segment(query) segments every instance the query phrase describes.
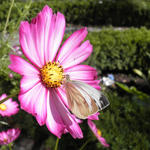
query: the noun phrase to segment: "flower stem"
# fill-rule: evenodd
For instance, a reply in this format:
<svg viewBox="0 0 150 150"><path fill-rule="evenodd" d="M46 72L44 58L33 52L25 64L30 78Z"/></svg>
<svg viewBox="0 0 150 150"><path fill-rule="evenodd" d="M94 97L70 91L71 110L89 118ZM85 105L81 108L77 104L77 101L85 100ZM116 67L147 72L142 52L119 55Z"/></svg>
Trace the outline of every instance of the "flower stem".
<svg viewBox="0 0 150 150"><path fill-rule="evenodd" d="M11 12L12 8L14 4L14 0L12 0L11 3L8 13L6 21L3 32L3 36L6 32L6 31L8 24Z"/></svg>
<svg viewBox="0 0 150 150"><path fill-rule="evenodd" d="M17 91L17 92L12 94L1 100L0 99L0 104L1 104L6 101L10 98L14 97L14 96L18 95L19 91Z"/></svg>
<svg viewBox="0 0 150 150"><path fill-rule="evenodd" d="M86 146L92 139L90 137L80 148L79 150L83 150Z"/></svg>
<svg viewBox="0 0 150 150"><path fill-rule="evenodd" d="M12 150L12 143L10 143L8 144L9 150Z"/></svg>
<svg viewBox="0 0 150 150"><path fill-rule="evenodd" d="M25 5L24 8L23 12L19 12L22 14L20 14L21 16L18 20L16 24L16 28L15 28L17 31L19 26L22 19L23 21L28 14L29 14L29 10L31 6L32 2L32 0L29 0L28 4Z"/></svg>
<svg viewBox="0 0 150 150"><path fill-rule="evenodd" d="M58 150L59 138L57 138L55 146L55 149L53 150Z"/></svg>

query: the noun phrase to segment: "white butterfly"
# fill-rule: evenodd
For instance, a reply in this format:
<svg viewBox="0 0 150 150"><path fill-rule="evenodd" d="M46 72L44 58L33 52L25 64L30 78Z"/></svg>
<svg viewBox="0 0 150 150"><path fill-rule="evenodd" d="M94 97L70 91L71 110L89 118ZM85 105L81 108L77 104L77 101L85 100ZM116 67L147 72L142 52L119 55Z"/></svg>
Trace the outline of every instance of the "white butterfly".
<svg viewBox="0 0 150 150"><path fill-rule="evenodd" d="M70 80L70 79L69 75L66 75L65 78L64 85L68 102L69 107L73 114L75 114L78 118L82 119L86 119L89 116L93 114L94 114L100 110L102 110L108 106L110 104L106 97L101 92L89 85L83 82L75 80Z"/></svg>

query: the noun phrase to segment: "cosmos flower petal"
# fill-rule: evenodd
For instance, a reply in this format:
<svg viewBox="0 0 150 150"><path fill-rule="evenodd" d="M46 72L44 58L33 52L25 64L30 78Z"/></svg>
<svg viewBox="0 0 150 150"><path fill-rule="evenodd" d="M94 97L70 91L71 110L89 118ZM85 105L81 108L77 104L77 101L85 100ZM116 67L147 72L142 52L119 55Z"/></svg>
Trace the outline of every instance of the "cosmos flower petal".
<svg viewBox="0 0 150 150"><path fill-rule="evenodd" d="M59 99L60 97L60 105L58 105L58 108L61 108L58 110L62 110L60 113L62 117L65 124L67 124L67 128L66 126L67 129L74 138L83 138L83 134L81 129L79 125L77 124L81 121L79 120L73 115L72 115L64 105L62 102L64 101L68 101L66 100L61 100L63 99L67 99L67 97L63 97L62 95L63 94L59 92L57 88L57 93ZM63 112L63 111L67 113L61 113ZM71 125L70 123L71 121ZM67 117L66 115L67 114Z"/></svg>
<svg viewBox="0 0 150 150"><path fill-rule="evenodd" d="M33 76L39 74L39 71L32 65L20 57L15 55L10 55L10 59L11 63L9 66L9 68L15 72L20 74L21 75L29 75Z"/></svg>
<svg viewBox="0 0 150 150"><path fill-rule="evenodd" d="M0 115L4 117L7 116L9 117L16 114L16 112L17 114L19 110L18 106L19 106L17 102L16 101L12 101L12 98L9 98L8 100L2 103L3 104L4 104L6 108L4 109L6 110L1 110L0 108ZM0 96L0 101L8 96L6 94L2 94L2 96Z"/></svg>
<svg viewBox="0 0 150 150"><path fill-rule="evenodd" d="M17 139L20 134L20 132L21 132L19 128L14 129L16 128L11 128L13 129L8 129L10 130L0 132L0 145L6 145L12 142Z"/></svg>
<svg viewBox="0 0 150 150"><path fill-rule="evenodd" d="M106 141L105 139L106 138L104 138L100 136L99 138L98 136L98 139L103 146L105 147L109 147L109 143L108 145Z"/></svg>
<svg viewBox="0 0 150 150"><path fill-rule="evenodd" d="M34 105L34 110L35 116L37 120L40 125L44 125L46 121L47 113L47 89L42 85L41 84L40 89L37 95L36 101L36 105Z"/></svg>
<svg viewBox="0 0 150 150"><path fill-rule="evenodd" d="M53 60L62 41L65 29L65 20L64 15L58 12L57 15L53 14L51 8L50 8L47 6L45 6L41 12L40 12L36 18L32 19L32 21L30 25L27 21L21 22L20 29L20 42L23 52L28 59L35 65L41 68L46 62L51 61Z"/></svg>
<svg viewBox="0 0 150 150"><path fill-rule="evenodd" d="M44 86L40 83L37 84L31 89L27 92L23 94L21 94L19 95L19 99L21 104L21 108L35 116L37 120L40 125L44 125L46 120L47 113L46 110L47 112L46 105L46 90Z"/></svg>
<svg viewBox="0 0 150 150"><path fill-rule="evenodd" d="M8 100L3 104L6 104L7 108L7 116L10 116L18 113L19 109L18 107L19 107L18 103L16 101L12 101L12 99Z"/></svg>
<svg viewBox="0 0 150 150"><path fill-rule="evenodd" d="M57 104L56 104L58 100L56 98L55 94L52 92L48 92L47 95L47 116L46 125L50 132L51 132L55 135L60 138L63 133L64 133L65 127L65 126L60 115L58 110L57 109Z"/></svg>
<svg viewBox="0 0 150 150"><path fill-rule="evenodd" d="M65 20L64 16L60 13L58 11L57 15L53 14L52 9L50 8L46 5L43 9L37 16L36 18L32 19L31 26L32 35L35 45L37 52L37 54L42 65L44 65L46 62L51 61L53 60L55 56L63 38L64 33L65 29Z"/></svg>
<svg viewBox="0 0 150 150"><path fill-rule="evenodd" d="M52 18L53 14L52 9L47 6L45 6L41 12L34 18L32 20L30 25L30 29L32 33L31 35L34 43L37 55L39 58L39 60L42 66L43 65L46 63L46 59L45 59L47 51L47 47L48 41L49 31L51 27L52 23Z"/></svg>
<svg viewBox="0 0 150 150"><path fill-rule="evenodd" d="M98 116L99 116L100 113L98 112L88 117L88 119L93 120L99 120Z"/></svg>
<svg viewBox="0 0 150 150"><path fill-rule="evenodd" d="M62 101L67 108L69 109L69 106L68 101L66 97L66 92L64 88L62 87L64 86L60 87L57 89L58 93L62 96L60 96L62 100ZM81 120L75 117L77 116L73 115L72 116L76 121L78 123L82 123L82 120Z"/></svg>
<svg viewBox="0 0 150 150"><path fill-rule="evenodd" d="M93 123L89 118L88 120L88 124L90 128L94 134L100 142L104 147L109 147L109 143L108 145L106 141L101 135L98 134L98 130L95 124L94 125L94 121Z"/></svg>
<svg viewBox="0 0 150 150"><path fill-rule="evenodd" d="M97 129L95 124L89 119L88 120L88 124L90 128L94 134L97 134Z"/></svg>
<svg viewBox="0 0 150 150"><path fill-rule="evenodd" d="M82 132L78 124L62 102L60 97L61 97L60 93L53 90L51 93L49 105L50 109L46 108L51 111L46 115L49 116L49 115L52 117L47 117L47 126L51 132L60 137L62 133L66 132L66 130L75 138L82 138L83 136ZM53 124L52 122L53 119ZM59 97L58 95L59 93ZM57 129L57 133L56 131ZM49 119L50 118L52 119Z"/></svg>
<svg viewBox="0 0 150 150"><path fill-rule="evenodd" d="M64 15L58 12L57 15L53 15L52 22L52 26L49 32L49 36L47 45L48 47L47 46L47 51L46 56L47 54L47 60L49 61L53 61L55 57L59 47L60 47L64 34L65 30L65 24L66 26L65 19Z"/></svg>
<svg viewBox="0 0 150 150"><path fill-rule="evenodd" d="M0 100L1 100L7 97L7 95L5 93L0 96Z"/></svg>
<svg viewBox="0 0 150 150"><path fill-rule="evenodd" d="M39 83L38 83L33 87L31 89L24 93L20 93L19 95L19 99L21 107L21 108L29 113L30 113L36 117L39 116L40 119L41 117L41 123L38 118L37 122L38 120L41 126L42 125L43 125L45 121L46 115L46 100L44 95L45 93L45 88L40 81ZM38 105L41 105L42 104L43 109L43 113L41 113L41 106ZM36 109L40 108L40 110L39 111ZM44 102L41 102L42 101Z"/></svg>
<svg viewBox="0 0 150 150"><path fill-rule="evenodd" d="M62 86L57 89L60 94L61 94L62 100L62 101L67 108L69 108L68 102L66 96L66 92L63 86Z"/></svg>
<svg viewBox="0 0 150 150"><path fill-rule="evenodd" d="M11 141L11 138L15 139L19 136L21 131L20 130L19 128L14 129L16 128L7 130L7 135L9 135Z"/></svg>
<svg viewBox="0 0 150 150"><path fill-rule="evenodd" d="M69 75L72 81L73 80L76 80L87 81L85 80L89 81L97 79L97 72L95 68L94 70L94 68L87 65L76 65L78 66L74 66L70 68L65 70L65 73Z"/></svg>
<svg viewBox="0 0 150 150"><path fill-rule="evenodd" d="M84 82L90 85L98 90L102 89L101 88L99 84L100 82L100 80L95 80L91 81L93 80L89 81L88 80L84 81Z"/></svg>
<svg viewBox="0 0 150 150"><path fill-rule="evenodd" d="M82 28L84 29L81 29L75 32L71 35L69 37L64 43L61 48L56 59L57 62L58 60L61 64L66 58L67 60L67 58L76 48L80 46L81 43L85 38L88 32L87 33L87 28Z"/></svg>
<svg viewBox="0 0 150 150"><path fill-rule="evenodd" d="M92 52L92 48L93 50L92 46L89 41L85 41L82 45L73 50L64 60L65 61L60 62L62 63L60 64L64 66L64 69L67 68L74 66L82 62L88 58L91 54Z"/></svg>
<svg viewBox="0 0 150 150"><path fill-rule="evenodd" d="M21 88L20 93L24 93L31 89L32 88L38 83L40 82L40 77L38 76L23 76L21 80L20 88L20 90Z"/></svg>
<svg viewBox="0 0 150 150"><path fill-rule="evenodd" d="M42 67L42 65L41 61L38 60L40 60L39 55L36 48L36 45L34 37L34 32L32 31L35 31L31 28L33 28L32 25L31 25L26 21L22 21L20 25L19 34L19 39L21 47L22 50L24 54L34 65L38 67Z"/></svg>

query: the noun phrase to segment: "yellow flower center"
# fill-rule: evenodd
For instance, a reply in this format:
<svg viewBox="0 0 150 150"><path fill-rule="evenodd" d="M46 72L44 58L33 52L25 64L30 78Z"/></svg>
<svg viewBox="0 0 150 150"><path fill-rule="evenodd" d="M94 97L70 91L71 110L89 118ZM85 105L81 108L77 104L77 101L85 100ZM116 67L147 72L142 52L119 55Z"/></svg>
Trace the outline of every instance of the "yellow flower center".
<svg viewBox="0 0 150 150"><path fill-rule="evenodd" d="M5 137L3 141L6 143L8 142L8 139L6 138Z"/></svg>
<svg viewBox="0 0 150 150"><path fill-rule="evenodd" d="M58 65L60 64L55 62L51 63L53 62L49 62L40 69L41 77L42 82L48 87L55 88L60 87L63 81L64 77L63 72L64 72L62 66Z"/></svg>
<svg viewBox="0 0 150 150"><path fill-rule="evenodd" d="M98 128L97 133L99 136L102 136L102 134L100 130Z"/></svg>
<svg viewBox="0 0 150 150"><path fill-rule="evenodd" d="M0 110L4 111L8 108L7 107L6 105L2 103L1 105L0 103Z"/></svg>

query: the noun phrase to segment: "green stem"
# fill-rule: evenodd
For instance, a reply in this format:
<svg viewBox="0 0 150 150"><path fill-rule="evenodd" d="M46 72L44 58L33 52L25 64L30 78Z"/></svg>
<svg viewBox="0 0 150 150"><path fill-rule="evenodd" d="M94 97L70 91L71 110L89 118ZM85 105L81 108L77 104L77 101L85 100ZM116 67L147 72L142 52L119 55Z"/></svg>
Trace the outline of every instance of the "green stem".
<svg viewBox="0 0 150 150"><path fill-rule="evenodd" d="M21 14L23 15L18 19L18 20L16 24L16 30L18 30L21 20L25 20L23 19L28 15L30 7L31 7L32 1L33 0L30 0L28 4L28 5L25 6L25 8Z"/></svg>
<svg viewBox="0 0 150 150"><path fill-rule="evenodd" d="M10 143L8 144L9 150L12 150L12 143Z"/></svg>
<svg viewBox="0 0 150 150"><path fill-rule="evenodd" d="M8 24L11 12L12 8L14 4L14 0L12 0L11 3L11 5L9 9L6 21L5 26L3 32L3 36L6 32L6 31Z"/></svg>
<svg viewBox="0 0 150 150"><path fill-rule="evenodd" d="M81 147L79 150L83 150L86 146L92 139L90 137Z"/></svg>
<svg viewBox="0 0 150 150"><path fill-rule="evenodd" d="M0 101L0 105L1 104L10 98L14 97L14 96L18 95L19 91L17 91L17 92L10 95Z"/></svg>
<svg viewBox="0 0 150 150"><path fill-rule="evenodd" d="M15 51L15 47L14 49L11 45L10 46L7 42L6 46L11 49Z"/></svg>
<svg viewBox="0 0 150 150"><path fill-rule="evenodd" d="M59 138L57 138L55 146L55 149L53 150L58 150Z"/></svg>

